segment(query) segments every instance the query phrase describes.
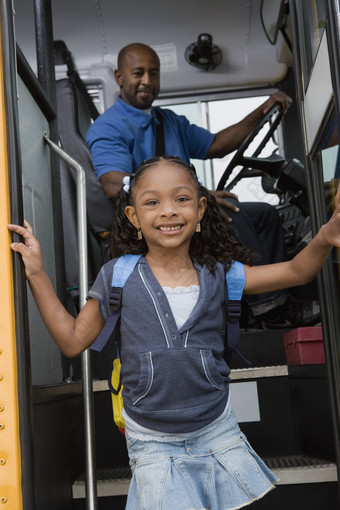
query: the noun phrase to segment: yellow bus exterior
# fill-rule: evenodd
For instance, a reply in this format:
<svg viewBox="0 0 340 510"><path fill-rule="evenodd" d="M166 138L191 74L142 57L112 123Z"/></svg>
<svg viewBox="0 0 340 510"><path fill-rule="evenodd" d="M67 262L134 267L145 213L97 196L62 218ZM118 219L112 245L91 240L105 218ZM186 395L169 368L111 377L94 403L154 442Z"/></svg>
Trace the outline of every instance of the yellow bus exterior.
<svg viewBox="0 0 340 510"><path fill-rule="evenodd" d="M10 220L9 187L7 149L6 114L4 89L2 49L1 46L0 59L0 172L0 259L2 268L0 282L0 329L1 333L0 342L0 481L0 507L9 510L21 510L23 506L22 498L21 461L21 453L19 431L18 392L17 381L17 357L15 335L14 299L12 268L12 260L10 250L10 236L6 227Z"/></svg>

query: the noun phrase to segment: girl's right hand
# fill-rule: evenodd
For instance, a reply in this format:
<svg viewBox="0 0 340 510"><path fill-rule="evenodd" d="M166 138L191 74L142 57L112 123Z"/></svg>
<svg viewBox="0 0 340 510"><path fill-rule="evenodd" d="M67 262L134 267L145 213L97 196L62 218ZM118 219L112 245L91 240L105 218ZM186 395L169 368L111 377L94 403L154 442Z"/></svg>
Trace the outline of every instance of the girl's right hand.
<svg viewBox="0 0 340 510"><path fill-rule="evenodd" d="M14 242L10 245L12 250L21 254L25 267L25 271L27 280L30 280L31 277L43 271L43 263L39 241L33 236L33 230L30 224L24 219L24 226L9 224L7 228L23 237L25 241L24 243L18 242Z"/></svg>

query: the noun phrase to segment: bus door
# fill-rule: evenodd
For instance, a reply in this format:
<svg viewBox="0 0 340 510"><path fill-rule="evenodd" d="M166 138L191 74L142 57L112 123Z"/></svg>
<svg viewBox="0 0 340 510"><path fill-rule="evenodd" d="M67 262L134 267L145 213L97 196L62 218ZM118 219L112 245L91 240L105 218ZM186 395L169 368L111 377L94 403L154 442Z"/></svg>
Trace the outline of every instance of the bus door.
<svg viewBox="0 0 340 510"><path fill-rule="evenodd" d="M14 68L12 67L15 49L12 28L12 11L10 2L1 2L0 45L0 161L0 238L1 277L0 282L0 329L1 333L0 348L0 504L4 507L21 510L25 501L27 510L33 510L32 457L32 446L30 426L29 372L27 363L26 322L27 315L24 289L25 285L24 275L18 261L13 261L9 249L9 237L6 224L22 215L22 200L16 200L21 194L21 180L18 174L18 162L19 154L17 142L16 89ZM14 292L13 281L16 288L22 292Z"/></svg>
<svg viewBox="0 0 340 510"><path fill-rule="evenodd" d="M329 217L334 209L334 197L340 176L339 137L339 106L340 102L339 75L340 60L339 45L339 18L338 1L316 0L311 1L293 0L289 2L292 24L292 36L297 93L300 109L301 127L303 134L308 196L313 230L315 233ZM340 300L340 268L339 250L334 249L328 261L318 276L318 290L322 320L322 328L326 361L325 368L329 389L334 441L335 456L337 461L339 479L340 445L340 322L339 318Z"/></svg>
<svg viewBox="0 0 340 510"><path fill-rule="evenodd" d="M47 87L43 87L28 64L15 39L13 4L11 0L3 0L0 5L1 54L0 83L1 144L0 218L2 270L1 274L0 321L1 338L0 349L0 505L11 510L33 510L45 508L72 510L71 482L83 468L84 463L82 383L69 384L66 380L67 367L38 313L31 294L27 292L22 262L17 254L11 254L9 245L11 238L7 230L7 223L23 224L24 217L28 220L40 240L46 270L61 300L65 300L65 285L61 203L59 176L59 161L50 151L46 139L57 141L55 108ZM54 71L53 57L47 61ZM47 85L53 84L53 80L46 80ZM46 67L42 74L47 77Z"/></svg>

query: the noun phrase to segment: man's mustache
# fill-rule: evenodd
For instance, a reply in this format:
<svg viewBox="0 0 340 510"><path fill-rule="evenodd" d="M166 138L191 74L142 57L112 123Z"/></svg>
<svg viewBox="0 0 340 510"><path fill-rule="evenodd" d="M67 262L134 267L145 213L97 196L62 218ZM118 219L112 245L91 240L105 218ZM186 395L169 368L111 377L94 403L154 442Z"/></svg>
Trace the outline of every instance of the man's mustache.
<svg viewBox="0 0 340 510"><path fill-rule="evenodd" d="M154 93L154 89L149 87L144 87L142 88L138 88L138 92L145 92Z"/></svg>

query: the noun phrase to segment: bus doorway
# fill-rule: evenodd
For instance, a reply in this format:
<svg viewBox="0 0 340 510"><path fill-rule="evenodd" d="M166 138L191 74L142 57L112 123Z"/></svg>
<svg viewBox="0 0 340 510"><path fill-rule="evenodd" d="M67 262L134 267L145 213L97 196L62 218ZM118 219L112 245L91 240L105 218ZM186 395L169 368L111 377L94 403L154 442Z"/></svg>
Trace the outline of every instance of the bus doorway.
<svg viewBox="0 0 340 510"><path fill-rule="evenodd" d="M13 186L15 172L20 168L16 195L12 197L4 184L0 191L13 209L2 220L21 222L24 216L33 222L45 253L48 271L62 299L70 298L77 314L78 282L71 286L65 285L65 274L70 267L66 261L63 236L71 232L71 217L62 210L58 179L60 162L52 161L45 135L59 144L59 133L56 127L57 109L53 102L54 72L66 75L66 68L53 67L53 40L65 40L72 51L75 63L87 88L102 112L115 101L114 64L119 48L136 37L172 56L177 51L177 69L172 59L164 76L163 91L157 101L164 108L183 108L184 104L194 104L200 112L194 121L207 128L207 110L216 108L217 121L223 122L219 101L237 100L241 97L265 97L277 89L285 90L294 98L294 104L280 126L275 151L288 160L298 157L307 176L300 197L308 200L311 232L315 232L329 215L338 173L337 113L339 109L339 43L336 2L331 0L307 2L300 0L277 2L253 1L209 1L209 9L202 3L174 1L171 5L148 1L139 16L129 16L129 9L141 7L134 2L119 6L110 0L82 1L14 0L14 14L11 1L2 0L1 8L15 28L8 37L12 43L10 68L13 75L12 97L19 132L8 131L8 143L19 143L20 161L8 169L9 181ZM236 410L241 426L259 453L281 479L276 490L256 504L255 508L307 510L323 508L337 510L339 506L339 367L339 288L338 255L335 250L317 282L317 296L321 309L322 342L326 359L303 365L287 360L283 336L291 332L244 327L241 333L241 349L254 365L251 369L235 361L232 370L232 391L242 403ZM17 463L23 470L16 482L26 510L69 510L124 509L131 476L124 439L112 421L111 397L107 382L113 353L90 357L94 375L90 390L94 402L95 466L88 466L84 452L91 446L91 428L84 426L82 393L84 380L78 361L73 364L61 357L40 319L28 288L27 301L19 302L18 296L27 297L20 261L14 256L15 271L6 263L6 277L13 285L14 297L10 297L16 319L27 317L23 337L17 324L15 337L5 341L26 346L30 354L12 365L12 376L24 374L25 393L13 383L12 392L24 407L23 431L20 446L32 444L21 465L18 452ZM208 24L225 55L225 66L207 72L193 68L184 61L185 49ZM270 11L277 33L266 36L261 21L266 4ZM224 168L215 172L208 166L202 169L202 176L211 187L215 187ZM93 254L96 264L100 258L100 249L94 242ZM182 28L174 31L174 11ZM98 265L94 264L88 281L90 285ZM22 413L22 407L13 405L13 412ZM170 36L177 39L168 46ZM4 491L0 498L10 498ZM70 255L78 255L75 247ZM91 477L86 471L92 467Z"/></svg>

